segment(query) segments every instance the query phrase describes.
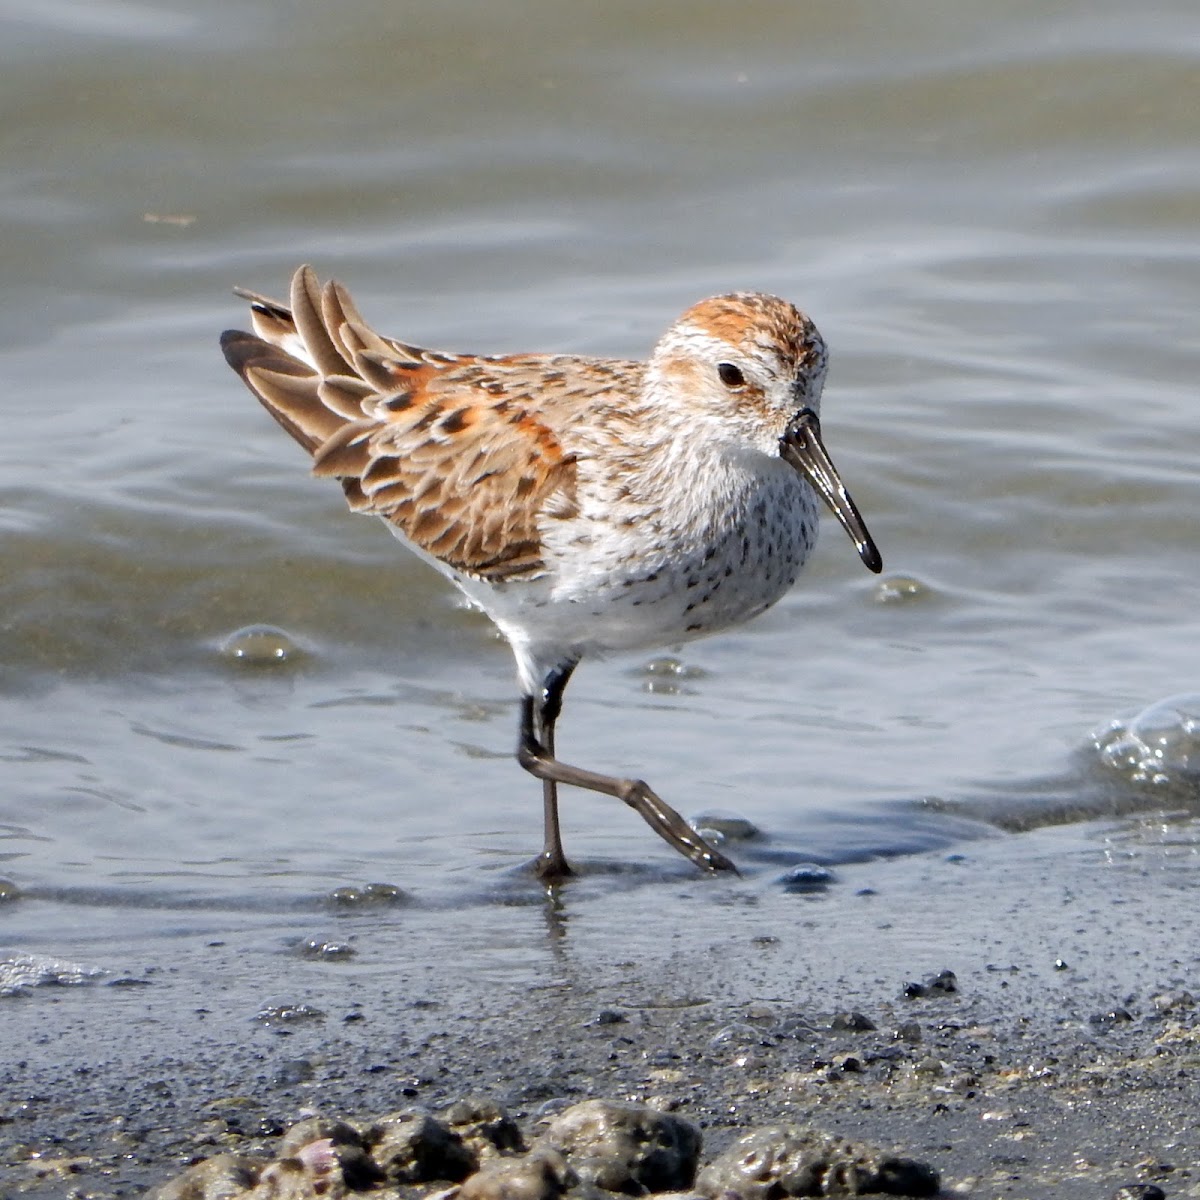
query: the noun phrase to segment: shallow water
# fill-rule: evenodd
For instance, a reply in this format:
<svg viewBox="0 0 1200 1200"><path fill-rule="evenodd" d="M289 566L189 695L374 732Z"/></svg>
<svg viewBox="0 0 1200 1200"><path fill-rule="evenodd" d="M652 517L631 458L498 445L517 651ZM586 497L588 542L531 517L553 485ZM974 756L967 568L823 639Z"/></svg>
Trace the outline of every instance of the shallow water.
<svg viewBox="0 0 1200 1200"><path fill-rule="evenodd" d="M13 944L54 954L94 937L171 935L313 908L337 884L386 878L431 907L528 899L518 868L540 845L538 788L511 760L516 720L511 659L488 625L375 523L351 517L223 365L215 336L245 320L233 283L279 295L298 261L345 280L382 330L453 350L554 349L641 356L678 311L702 295L737 287L777 290L811 311L834 352L823 418L829 445L885 556L883 583L867 575L833 521L795 593L752 625L661 659L587 664L573 683L559 739L564 758L646 777L681 811L735 810L766 834L733 852L762 888L798 859L835 863L937 847L999 827L1156 803L1154 791L1105 774L1087 735L1116 716L1195 689L1200 657L1195 524L1200 427L1194 416L1200 191L1197 19L1192 4L913 5L577 5L244 3L217 18L189 3L2 3L5 290L0 294L0 372L5 420L0 507L0 868L28 897L4 921ZM598 881L687 879L690 869L613 800L565 798L566 848ZM284 629L298 649L285 663L257 666L221 653L232 632L262 622Z"/></svg>

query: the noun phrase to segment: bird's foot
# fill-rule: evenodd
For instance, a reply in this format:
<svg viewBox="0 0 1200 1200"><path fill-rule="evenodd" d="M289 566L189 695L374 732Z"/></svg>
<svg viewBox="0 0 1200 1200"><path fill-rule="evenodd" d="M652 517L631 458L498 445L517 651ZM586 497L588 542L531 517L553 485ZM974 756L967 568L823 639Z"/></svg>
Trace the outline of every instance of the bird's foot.
<svg viewBox="0 0 1200 1200"><path fill-rule="evenodd" d="M537 878L544 883L553 884L560 883L574 876L574 872L561 850L555 851L546 849L533 862L532 867Z"/></svg>
<svg viewBox="0 0 1200 1200"><path fill-rule="evenodd" d="M714 873L729 871L736 875L740 873L732 861L713 847L677 812L663 801L643 780L630 780L625 785L620 798L641 815L646 822L666 841L701 869Z"/></svg>

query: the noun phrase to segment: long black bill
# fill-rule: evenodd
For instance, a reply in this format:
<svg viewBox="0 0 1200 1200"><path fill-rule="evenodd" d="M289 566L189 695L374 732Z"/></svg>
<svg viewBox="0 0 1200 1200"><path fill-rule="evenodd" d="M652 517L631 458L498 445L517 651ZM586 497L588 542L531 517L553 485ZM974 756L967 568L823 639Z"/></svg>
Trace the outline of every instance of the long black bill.
<svg viewBox="0 0 1200 1200"><path fill-rule="evenodd" d="M882 571L882 558L856 506L847 491L822 442L819 419L811 409L803 409L780 442L780 455L811 484L828 505L854 543L865 566L874 573Z"/></svg>

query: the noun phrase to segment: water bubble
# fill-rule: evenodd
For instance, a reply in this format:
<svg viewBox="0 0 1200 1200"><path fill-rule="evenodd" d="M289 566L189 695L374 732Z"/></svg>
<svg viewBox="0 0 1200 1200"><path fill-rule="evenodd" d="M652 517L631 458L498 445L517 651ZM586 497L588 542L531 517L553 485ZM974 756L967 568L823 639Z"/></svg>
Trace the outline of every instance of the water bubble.
<svg viewBox="0 0 1200 1200"><path fill-rule="evenodd" d="M749 1046L761 1045L764 1036L761 1031L747 1022L735 1022L719 1029L711 1038L708 1046L713 1049L729 1046L739 1049Z"/></svg>
<svg viewBox="0 0 1200 1200"><path fill-rule="evenodd" d="M299 655L301 649L291 636L281 629L267 625L252 625L240 629L229 635L220 646L220 654L227 659L249 667L262 667L285 662L293 659Z"/></svg>
<svg viewBox="0 0 1200 1200"><path fill-rule="evenodd" d="M348 943L319 937L311 937L304 940L299 947L299 953L306 958L316 960L336 961L347 960L355 956L356 952L355 948Z"/></svg>
<svg viewBox="0 0 1200 1200"><path fill-rule="evenodd" d="M754 839L760 835L758 827L746 817L738 813L726 810L707 810L689 818L689 823L694 830L707 839L742 841Z"/></svg>
<svg viewBox="0 0 1200 1200"><path fill-rule="evenodd" d="M321 1021L325 1019L326 1012L305 1002L285 1003L264 1005L254 1016L254 1020L266 1026L276 1026Z"/></svg>
<svg viewBox="0 0 1200 1200"><path fill-rule="evenodd" d="M686 694L691 690L686 686L687 681L703 679L707 673L701 668L689 665L677 657L666 655L651 658L636 671L643 677L643 690L650 693L667 695Z"/></svg>
<svg viewBox="0 0 1200 1200"><path fill-rule="evenodd" d="M402 889L390 883L375 882L362 885L346 885L335 888L329 894L329 900L334 906L342 908L385 907L404 903L407 897Z"/></svg>
<svg viewBox="0 0 1200 1200"><path fill-rule="evenodd" d="M1090 739L1104 767L1119 774L1129 783L1154 786L1187 784L1200 785L1200 693L1188 693L1169 697L1149 706L1134 716L1114 719L1091 734Z"/></svg>
<svg viewBox="0 0 1200 1200"><path fill-rule="evenodd" d="M0 959L0 996L25 995L34 987L46 985L63 986L76 986L89 984L104 974L101 968L60 959L38 953L26 953Z"/></svg>
<svg viewBox="0 0 1200 1200"><path fill-rule="evenodd" d="M886 577L876 583L873 595L876 602L883 604L912 603L927 599L932 595L932 591L925 583L911 576L897 574Z"/></svg>
<svg viewBox="0 0 1200 1200"><path fill-rule="evenodd" d="M665 655L652 658L641 667L641 671L644 675L677 678L695 678L702 677L704 673L701 669L691 666L674 656Z"/></svg>

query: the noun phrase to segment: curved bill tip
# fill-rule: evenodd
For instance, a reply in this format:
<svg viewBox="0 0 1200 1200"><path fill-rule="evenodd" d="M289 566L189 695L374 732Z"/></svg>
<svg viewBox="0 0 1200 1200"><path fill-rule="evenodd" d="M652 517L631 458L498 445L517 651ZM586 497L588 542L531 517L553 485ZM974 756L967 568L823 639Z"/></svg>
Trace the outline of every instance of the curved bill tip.
<svg viewBox="0 0 1200 1200"><path fill-rule="evenodd" d="M847 491L822 442L819 421L815 413L806 408L780 441L780 455L810 483L826 503L855 545L863 564L874 573L881 573L883 565L881 555L859 511Z"/></svg>

